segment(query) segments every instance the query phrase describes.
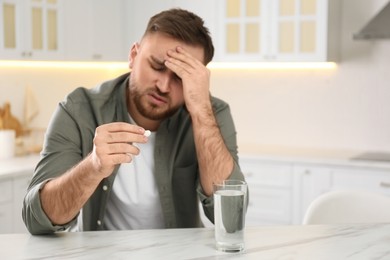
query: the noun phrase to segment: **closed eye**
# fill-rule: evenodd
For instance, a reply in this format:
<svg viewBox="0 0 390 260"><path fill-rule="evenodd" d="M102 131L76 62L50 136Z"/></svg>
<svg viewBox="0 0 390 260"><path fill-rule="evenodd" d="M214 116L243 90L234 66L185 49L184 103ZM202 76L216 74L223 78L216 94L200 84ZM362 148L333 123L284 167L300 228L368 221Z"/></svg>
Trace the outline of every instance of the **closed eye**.
<svg viewBox="0 0 390 260"><path fill-rule="evenodd" d="M152 69L158 71L165 71L166 69L166 67L165 66L161 66L151 65Z"/></svg>
<svg viewBox="0 0 390 260"><path fill-rule="evenodd" d="M152 56L149 62L152 69L158 71L165 71L166 69L166 65L165 67L164 61L162 61Z"/></svg>

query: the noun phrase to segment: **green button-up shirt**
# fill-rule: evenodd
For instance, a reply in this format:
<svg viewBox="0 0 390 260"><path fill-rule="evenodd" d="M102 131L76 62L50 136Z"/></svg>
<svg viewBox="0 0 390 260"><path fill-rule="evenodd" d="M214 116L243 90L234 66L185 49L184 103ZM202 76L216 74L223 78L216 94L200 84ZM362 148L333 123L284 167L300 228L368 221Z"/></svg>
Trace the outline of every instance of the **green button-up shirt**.
<svg viewBox="0 0 390 260"><path fill-rule="evenodd" d="M42 234L65 230L75 224L77 218L63 226L53 225L41 207L39 191L48 180L58 177L85 158L93 150L93 140L96 127L103 124L114 122L129 122L126 100L126 90L128 83L129 73L91 89L78 88L68 95L65 101L61 102L54 114L47 130L42 157L37 166L23 203L23 219L29 231L33 234ZM213 198L205 196L199 183L198 163L195 148L191 118L184 106L171 117L163 121L157 132L154 155L155 163L154 172L160 198L166 228L187 228L203 226L199 214L199 199L203 207L205 214L210 221L214 223L213 204ZM111 175L102 181L83 208L83 230L104 230L104 218L106 206L118 168ZM212 96L212 106L222 135L226 145L234 159L234 166L229 179L245 180L238 164L236 133L229 107L225 102Z"/></svg>

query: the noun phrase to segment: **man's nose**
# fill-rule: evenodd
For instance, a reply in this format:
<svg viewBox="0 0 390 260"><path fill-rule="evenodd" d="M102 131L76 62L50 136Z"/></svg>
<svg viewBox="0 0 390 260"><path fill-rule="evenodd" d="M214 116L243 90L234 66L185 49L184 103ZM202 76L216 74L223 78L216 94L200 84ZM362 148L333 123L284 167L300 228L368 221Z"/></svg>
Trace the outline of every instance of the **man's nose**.
<svg viewBox="0 0 390 260"><path fill-rule="evenodd" d="M172 80L170 75L165 74L159 79L157 87L162 93L166 93L169 92L171 87L170 85Z"/></svg>

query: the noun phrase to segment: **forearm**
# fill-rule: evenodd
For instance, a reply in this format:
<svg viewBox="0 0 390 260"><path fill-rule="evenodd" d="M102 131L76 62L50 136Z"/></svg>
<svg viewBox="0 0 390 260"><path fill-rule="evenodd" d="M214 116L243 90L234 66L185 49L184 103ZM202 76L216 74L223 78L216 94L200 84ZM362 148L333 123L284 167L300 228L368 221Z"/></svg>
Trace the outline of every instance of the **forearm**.
<svg viewBox="0 0 390 260"><path fill-rule="evenodd" d="M61 225L69 222L76 216L85 203L90 197L102 179L101 177L94 173L91 166L91 162L89 157L88 157L61 176L46 183L40 193L41 204L44 211L53 224Z"/></svg>
<svg viewBox="0 0 390 260"><path fill-rule="evenodd" d="M210 72L202 61L198 56L185 50L181 45L172 50L167 51L168 57L164 64L171 70L181 79L183 88L183 94L186 107L191 116L194 134L194 138L200 173L200 183L206 195L210 196L213 191L213 183L229 178L234 166L234 160L225 143L215 117L210 98Z"/></svg>
<svg viewBox="0 0 390 260"><path fill-rule="evenodd" d="M196 115L192 115L192 120L194 132L194 136L200 172L200 182L206 196L210 196L213 191L213 183L215 183L227 179L232 171L234 163L233 159L224 141L212 110L211 104L204 108L201 112Z"/></svg>

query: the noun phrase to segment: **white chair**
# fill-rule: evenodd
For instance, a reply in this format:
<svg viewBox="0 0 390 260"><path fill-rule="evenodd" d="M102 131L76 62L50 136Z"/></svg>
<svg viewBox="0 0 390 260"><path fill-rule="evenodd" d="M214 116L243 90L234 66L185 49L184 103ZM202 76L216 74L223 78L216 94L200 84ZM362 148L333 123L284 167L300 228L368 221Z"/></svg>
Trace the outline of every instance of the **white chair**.
<svg viewBox="0 0 390 260"><path fill-rule="evenodd" d="M309 206L304 217L303 224L330 224L353 223L373 223L390 222L390 197L377 193L373 193L365 191L347 190L341 191L331 191L321 195L312 202Z"/></svg>

